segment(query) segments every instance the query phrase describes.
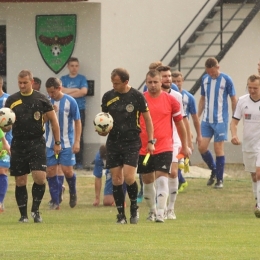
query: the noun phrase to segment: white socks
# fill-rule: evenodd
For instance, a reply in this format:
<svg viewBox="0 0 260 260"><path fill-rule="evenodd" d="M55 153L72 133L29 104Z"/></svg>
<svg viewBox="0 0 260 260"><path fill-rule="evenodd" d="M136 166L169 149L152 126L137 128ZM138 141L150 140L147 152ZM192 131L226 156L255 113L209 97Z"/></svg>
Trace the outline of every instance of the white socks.
<svg viewBox="0 0 260 260"><path fill-rule="evenodd" d="M143 195L151 212L156 212L156 202L155 200L156 196L156 192L155 188L154 183L147 184L143 183Z"/></svg>
<svg viewBox="0 0 260 260"><path fill-rule="evenodd" d="M258 180L257 183L257 207L260 208L260 180Z"/></svg>
<svg viewBox="0 0 260 260"><path fill-rule="evenodd" d="M254 198L257 199L257 182L254 182L252 179L252 187Z"/></svg>
<svg viewBox="0 0 260 260"><path fill-rule="evenodd" d="M169 195L168 207L168 211L169 209L174 210L174 205L177 197L178 191L178 186L179 184L178 177L174 178L168 178Z"/></svg>
<svg viewBox="0 0 260 260"><path fill-rule="evenodd" d="M164 176L160 176L157 180L156 178L157 190L157 215L164 216L164 211L166 207L167 200L169 192L168 182L168 178Z"/></svg>

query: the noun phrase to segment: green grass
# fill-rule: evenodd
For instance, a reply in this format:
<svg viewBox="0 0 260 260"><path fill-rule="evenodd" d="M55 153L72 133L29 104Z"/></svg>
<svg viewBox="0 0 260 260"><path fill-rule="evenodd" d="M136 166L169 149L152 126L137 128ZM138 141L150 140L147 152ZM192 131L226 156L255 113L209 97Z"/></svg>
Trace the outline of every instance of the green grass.
<svg viewBox="0 0 260 260"><path fill-rule="evenodd" d="M223 190L217 190L206 186L206 179L188 179L189 185L185 191L178 195L176 206L177 220L169 220L164 223L151 223L146 221L148 210L144 201L140 206L140 222L136 225L115 225L116 207L92 207L94 196L94 178L79 176L77 181L78 193L78 205L73 209L69 208L68 201L68 190L66 190L64 200L59 211L49 211L47 203L50 197L47 190L41 208L42 215L44 222L40 224L34 224L31 218L29 223L18 223L19 214L14 197L14 179L9 176L9 189L5 201L6 211L0 215L0 259L32 259L36 260L47 259L163 259L259 259L259 233L260 219L255 218L253 213L254 201L251 189L251 183L250 178L244 179L226 179ZM28 192L31 202L31 183L30 181ZM127 215L129 219L129 201L127 201Z"/></svg>

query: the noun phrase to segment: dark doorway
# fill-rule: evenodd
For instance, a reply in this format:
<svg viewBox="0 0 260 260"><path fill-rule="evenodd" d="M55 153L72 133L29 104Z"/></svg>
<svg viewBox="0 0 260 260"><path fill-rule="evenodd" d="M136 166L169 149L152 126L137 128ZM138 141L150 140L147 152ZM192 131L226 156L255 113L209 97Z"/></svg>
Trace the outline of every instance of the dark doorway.
<svg viewBox="0 0 260 260"><path fill-rule="evenodd" d="M6 91L6 57L6 26L4 25L0 25L0 76L2 76L4 80L4 84L3 89L5 93Z"/></svg>

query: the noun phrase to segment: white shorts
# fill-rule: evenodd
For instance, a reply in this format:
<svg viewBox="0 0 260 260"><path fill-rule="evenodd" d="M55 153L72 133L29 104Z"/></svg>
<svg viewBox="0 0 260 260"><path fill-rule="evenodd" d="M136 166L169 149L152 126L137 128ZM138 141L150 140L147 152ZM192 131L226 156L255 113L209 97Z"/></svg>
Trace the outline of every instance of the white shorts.
<svg viewBox="0 0 260 260"><path fill-rule="evenodd" d="M245 171L252 172L250 173L255 173L257 167L260 167L260 151L258 152L243 152L243 160L245 168Z"/></svg>
<svg viewBox="0 0 260 260"><path fill-rule="evenodd" d="M181 149L181 144L177 143L176 142L173 146L173 151L172 156L173 154L172 158L172 162L174 162L178 163L178 160L176 156L178 155Z"/></svg>

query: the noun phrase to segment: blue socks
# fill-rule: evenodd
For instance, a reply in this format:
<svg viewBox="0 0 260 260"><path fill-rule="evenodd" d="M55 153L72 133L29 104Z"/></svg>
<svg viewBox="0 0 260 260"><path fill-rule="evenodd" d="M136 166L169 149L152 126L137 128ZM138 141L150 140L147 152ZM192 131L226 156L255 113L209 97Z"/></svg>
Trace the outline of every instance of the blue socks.
<svg viewBox="0 0 260 260"><path fill-rule="evenodd" d="M69 178L66 177L66 180L69 186L69 190L70 194L76 194L76 176L74 172L73 177Z"/></svg>
<svg viewBox="0 0 260 260"><path fill-rule="evenodd" d="M181 172L181 169L178 169L178 179L180 184L186 182Z"/></svg>
<svg viewBox="0 0 260 260"><path fill-rule="evenodd" d="M53 176L55 177L49 177L47 178L49 186L50 196L51 194L51 199L54 204L59 205L59 183L58 176Z"/></svg>
<svg viewBox="0 0 260 260"><path fill-rule="evenodd" d="M215 163L211 153L209 150L203 154L201 154L202 158L209 168L209 169L213 171L213 172L216 171L216 163Z"/></svg>
<svg viewBox="0 0 260 260"><path fill-rule="evenodd" d="M216 176L217 180L219 180L223 181L224 168L225 164L225 156L217 156L216 159Z"/></svg>
<svg viewBox="0 0 260 260"><path fill-rule="evenodd" d="M8 177L4 174L0 174L0 203L3 203L7 190L8 186Z"/></svg>

